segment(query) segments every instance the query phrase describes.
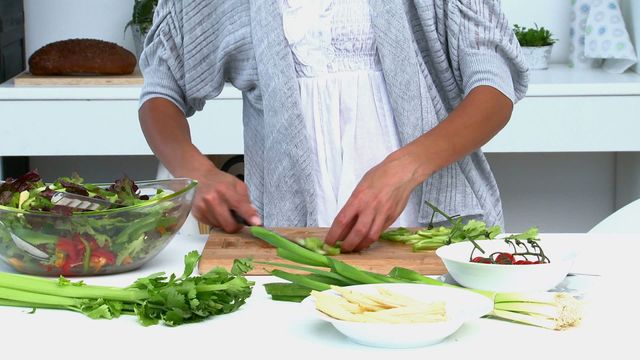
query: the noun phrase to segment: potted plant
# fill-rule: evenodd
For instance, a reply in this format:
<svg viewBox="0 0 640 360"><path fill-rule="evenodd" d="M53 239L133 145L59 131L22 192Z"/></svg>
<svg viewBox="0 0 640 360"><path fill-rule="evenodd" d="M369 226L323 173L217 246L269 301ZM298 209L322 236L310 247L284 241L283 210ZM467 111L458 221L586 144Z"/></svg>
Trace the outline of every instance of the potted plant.
<svg viewBox="0 0 640 360"><path fill-rule="evenodd" d="M528 28L517 25L514 25L514 32L518 41L522 48L527 64L531 70L536 70L547 69L553 45L556 41L551 32L543 27Z"/></svg>
<svg viewBox="0 0 640 360"><path fill-rule="evenodd" d="M139 58L142 51L145 38L152 25L154 12L158 2L158 0L135 0L133 8L132 18L127 25L127 28L131 27L133 34L136 53L137 57Z"/></svg>

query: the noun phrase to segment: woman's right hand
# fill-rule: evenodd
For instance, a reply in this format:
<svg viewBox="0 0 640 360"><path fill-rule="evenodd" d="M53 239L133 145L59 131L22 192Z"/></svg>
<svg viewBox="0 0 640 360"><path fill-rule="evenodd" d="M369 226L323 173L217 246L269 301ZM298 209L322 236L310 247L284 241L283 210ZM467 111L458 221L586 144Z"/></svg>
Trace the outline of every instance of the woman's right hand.
<svg viewBox="0 0 640 360"><path fill-rule="evenodd" d="M246 184L234 176L215 168L212 168L202 172L194 177L199 183L197 187L195 196L192 207L192 211L195 218L202 223L221 228L228 233L234 233L239 231L243 227L233 217L231 211L233 210L251 225L260 225L261 221L255 208L251 203L248 191Z"/></svg>
<svg viewBox="0 0 640 360"><path fill-rule="evenodd" d="M221 228L227 232L237 232L243 227L232 218L231 209L252 225L260 225L261 221L256 210L251 204L246 185L235 177L216 168L213 163L194 146L191 140L189 125L182 110L177 107L173 102L161 97L157 97L146 100L139 111L141 127L147 141L155 154L175 177L188 177L199 181L193 203L192 212L195 218L202 223Z"/></svg>

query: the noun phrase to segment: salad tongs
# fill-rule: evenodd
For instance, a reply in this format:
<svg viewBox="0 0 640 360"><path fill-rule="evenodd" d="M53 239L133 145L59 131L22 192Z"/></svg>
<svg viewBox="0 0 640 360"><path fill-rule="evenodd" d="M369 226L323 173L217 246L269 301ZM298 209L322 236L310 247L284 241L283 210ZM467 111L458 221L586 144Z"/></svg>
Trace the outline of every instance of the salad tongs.
<svg viewBox="0 0 640 360"><path fill-rule="evenodd" d="M122 206L119 204L113 203L107 200L65 192L55 191L55 192L51 199L52 204L56 205L69 207L78 209L94 211L95 210L105 210Z"/></svg>

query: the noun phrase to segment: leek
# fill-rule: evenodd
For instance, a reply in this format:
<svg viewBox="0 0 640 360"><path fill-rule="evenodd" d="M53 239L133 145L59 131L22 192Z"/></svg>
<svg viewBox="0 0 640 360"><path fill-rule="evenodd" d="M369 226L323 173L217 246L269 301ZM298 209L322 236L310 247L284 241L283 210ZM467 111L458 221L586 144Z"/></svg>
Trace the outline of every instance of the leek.
<svg viewBox="0 0 640 360"><path fill-rule="evenodd" d="M496 293L493 295L494 303L494 309L491 315L496 317L518 322L556 330L561 330L578 325L581 321L582 303L569 294L560 292L546 292L544 293Z"/></svg>

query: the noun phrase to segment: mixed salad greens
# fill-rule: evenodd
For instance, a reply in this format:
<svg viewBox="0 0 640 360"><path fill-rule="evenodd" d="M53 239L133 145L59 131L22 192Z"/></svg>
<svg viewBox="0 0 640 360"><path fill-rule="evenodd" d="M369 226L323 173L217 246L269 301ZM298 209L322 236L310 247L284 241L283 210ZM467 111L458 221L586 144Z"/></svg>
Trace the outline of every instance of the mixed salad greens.
<svg viewBox="0 0 640 360"><path fill-rule="evenodd" d="M124 176L108 186L84 183L83 179L76 174L70 177L63 177L48 185L44 183L37 171L32 171L16 179L9 178L0 185L0 256L18 270L26 273L50 275L84 275L117 272L134 268L162 249L175 231L185 204L169 201L155 201L167 195L165 190L157 189L154 194L142 194L135 182ZM90 211L52 204L51 198L56 191L76 194L106 200L122 207L118 209ZM154 202L154 206L133 206Z"/></svg>

